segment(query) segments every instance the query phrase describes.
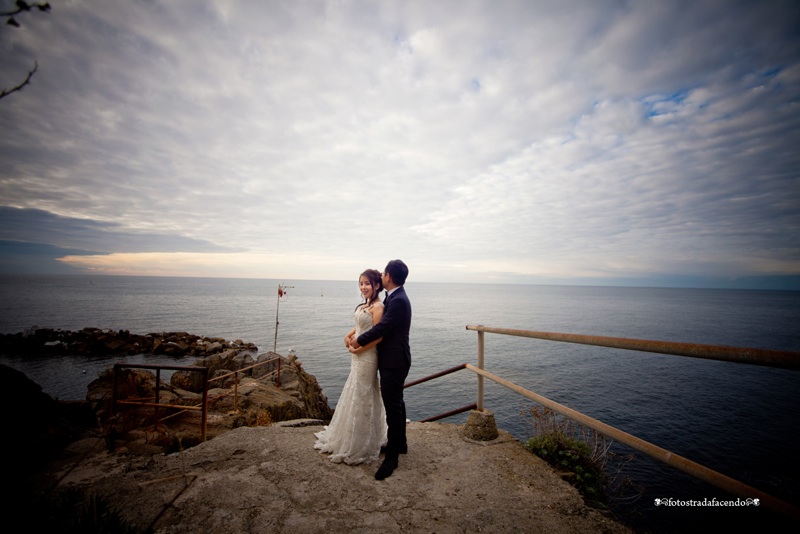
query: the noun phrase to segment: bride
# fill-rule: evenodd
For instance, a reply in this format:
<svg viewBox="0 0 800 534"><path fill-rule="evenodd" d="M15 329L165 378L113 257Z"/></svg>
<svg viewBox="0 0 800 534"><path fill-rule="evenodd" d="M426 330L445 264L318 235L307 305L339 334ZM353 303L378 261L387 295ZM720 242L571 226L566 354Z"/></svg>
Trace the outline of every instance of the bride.
<svg viewBox="0 0 800 534"><path fill-rule="evenodd" d="M387 440L387 427L384 407L382 402L377 372L378 364L377 344L379 339L355 351L351 357L351 370L342 391L330 424L321 432L316 433L317 440L314 447L322 452L331 454L331 461L338 463L342 462L353 465L378 460L380 448ZM381 275L377 270L369 269L359 276L359 288L365 301L355 309L355 326L345 337L345 346L349 347L351 338L359 335L379 322L383 314L384 306L378 299L382 286Z"/></svg>

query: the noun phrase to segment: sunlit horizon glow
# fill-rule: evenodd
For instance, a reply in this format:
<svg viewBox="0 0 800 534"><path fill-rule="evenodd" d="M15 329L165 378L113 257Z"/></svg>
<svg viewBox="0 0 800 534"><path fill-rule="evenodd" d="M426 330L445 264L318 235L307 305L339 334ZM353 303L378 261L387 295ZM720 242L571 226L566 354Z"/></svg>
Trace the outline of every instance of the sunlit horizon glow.
<svg viewBox="0 0 800 534"><path fill-rule="evenodd" d="M53 5L51 13L19 16L20 27L0 30L0 88L14 86L36 62L39 67L30 84L0 102L0 273L101 273L117 275L349 280L368 267L381 269L389 259L403 258L417 282L582 284L800 289L800 40L800 4L787 0L763 2L476 1L338 1L263 3L176 0L145 3L87 0Z"/></svg>

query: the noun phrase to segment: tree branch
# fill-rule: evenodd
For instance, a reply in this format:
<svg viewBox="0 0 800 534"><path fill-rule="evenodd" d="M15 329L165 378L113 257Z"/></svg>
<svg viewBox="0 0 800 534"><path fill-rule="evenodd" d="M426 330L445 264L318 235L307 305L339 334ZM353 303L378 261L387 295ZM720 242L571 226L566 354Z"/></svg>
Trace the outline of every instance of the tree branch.
<svg viewBox="0 0 800 534"><path fill-rule="evenodd" d="M15 92L21 90L25 86L29 84L33 75L38 69L38 62L35 62L33 69L29 71L24 81L9 90L3 89L0 92L0 99L1 99Z"/></svg>
<svg viewBox="0 0 800 534"><path fill-rule="evenodd" d="M29 4L23 0L16 0L16 9L11 11L5 12L1 12L0 16L7 16L11 17L24 11L29 11L34 7L43 12L49 11L52 8L48 2L42 3Z"/></svg>
<svg viewBox="0 0 800 534"><path fill-rule="evenodd" d="M21 27L13 16L24 12L28 12L35 8L42 12L49 12L51 8L49 2L37 3L30 4L24 0L16 0L15 4L16 8L5 12L0 12L0 17L8 17L6 23L13 27ZM29 84L34 74L38 68L38 62L35 61L33 69L29 71L24 81L10 89L3 88L0 92L0 99L20 90L25 86Z"/></svg>

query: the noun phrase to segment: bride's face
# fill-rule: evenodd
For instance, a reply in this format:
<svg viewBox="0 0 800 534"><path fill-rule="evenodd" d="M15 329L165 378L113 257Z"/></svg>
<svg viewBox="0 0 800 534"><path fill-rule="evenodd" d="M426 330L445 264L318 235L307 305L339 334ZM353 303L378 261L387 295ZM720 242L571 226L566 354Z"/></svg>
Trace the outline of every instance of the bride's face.
<svg viewBox="0 0 800 534"><path fill-rule="evenodd" d="M362 296L366 299L370 298L374 293L374 288L366 276L360 276L359 281L359 288Z"/></svg>

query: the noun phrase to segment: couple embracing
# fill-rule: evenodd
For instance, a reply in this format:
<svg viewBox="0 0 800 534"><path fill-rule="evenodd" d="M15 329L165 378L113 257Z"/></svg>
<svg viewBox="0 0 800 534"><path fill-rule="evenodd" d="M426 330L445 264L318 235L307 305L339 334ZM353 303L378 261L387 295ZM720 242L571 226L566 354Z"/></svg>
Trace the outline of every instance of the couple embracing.
<svg viewBox="0 0 800 534"><path fill-rule="evenodd" d="M406 413L403 395L403 387L411 365L409 334L411 319L411 306L403 286L408 274L408 267L400 260L390 260L382 274L372 268L359 275L359 288L365 301L355 309L355 326L345 337L345 345L351 353L351 371L344 386L331 421L324 431L317 433L316 449L331 454L331 460L354 465L375 460L384 453L384 460L375 475L376 480L382 480L391 475L398 466L399 455L407 453L406 428ZM381 303L380 292L385 289L387 297Z"/></svg>

